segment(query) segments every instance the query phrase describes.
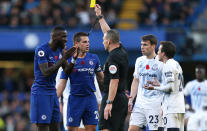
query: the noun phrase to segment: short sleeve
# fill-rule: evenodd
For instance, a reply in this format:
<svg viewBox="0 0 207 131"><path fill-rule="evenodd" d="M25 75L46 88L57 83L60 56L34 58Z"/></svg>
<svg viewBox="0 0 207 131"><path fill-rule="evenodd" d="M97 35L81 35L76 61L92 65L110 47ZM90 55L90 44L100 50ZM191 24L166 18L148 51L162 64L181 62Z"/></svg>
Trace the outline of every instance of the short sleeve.
<svg viewBox="0 0 207 131"><path fill-rule="evenodd" d="M184 90L184 95L187 96L190 94L191 84L192 83L188 82L185 87Z"/></svg>
<svg viewBox="0 0 207 131"><path fill-rule="evenodd" d="M135 67L133 75L135 78L139 79L138 70L138 68L139 64L138 66L139 62L139 58L136 59Z"/></svg>
<svg viewBox="0 0 207 131"><path fill-rule="evenodd" d="M67 80L68 79L68 75L65 74L63 70L61 73L60 79L66 79Z"/></svg>
<svg viewBox="0 0 207 131"><path fill-rule="evenodd" d="M95 55L96 62L95 71L96 72L101 72L102 71L101 66L100 60L99 59L97 55Z"/></svg>
<svg viewBox="0 0 207 131"><path fill-rule="evenodd" d="M110 59L108 63L108 67L110 67L108 69L112 79L119 79L120 77L120 72L119 69L120 71L119 67L120 69L119 65L115 60L111 59Z"/></svg>
<svg viewBox="0 0 207 131"><path fill-rule="evenodd" d="M42 48L37 48L35 51L35 55L37 59L38 64L47 63L48 63L48 61L46 55L47 57L47 52Z"/></svg>
<svg viewBox="0 0 207 131"><path fill-rule="evenodd" d="M174 82L175 80L174 76L175 78L175 76L173 72L173 69L169 66L165 66L164 72L163 73L165 74L163 74L167 83Z"/></svg>

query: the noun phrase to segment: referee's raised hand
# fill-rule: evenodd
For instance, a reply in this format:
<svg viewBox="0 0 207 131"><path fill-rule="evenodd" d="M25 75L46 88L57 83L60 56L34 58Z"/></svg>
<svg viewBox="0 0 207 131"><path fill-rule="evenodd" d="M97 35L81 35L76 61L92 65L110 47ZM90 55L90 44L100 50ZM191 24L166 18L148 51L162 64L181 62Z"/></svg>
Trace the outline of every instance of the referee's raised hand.
<svg viewBox="0 0 207 131"><path fill-rule="evenodd" d="M98 4L96 4L94 10L96 14L96 16L98 16L102 15L101 8L102 7Z"/></svg>

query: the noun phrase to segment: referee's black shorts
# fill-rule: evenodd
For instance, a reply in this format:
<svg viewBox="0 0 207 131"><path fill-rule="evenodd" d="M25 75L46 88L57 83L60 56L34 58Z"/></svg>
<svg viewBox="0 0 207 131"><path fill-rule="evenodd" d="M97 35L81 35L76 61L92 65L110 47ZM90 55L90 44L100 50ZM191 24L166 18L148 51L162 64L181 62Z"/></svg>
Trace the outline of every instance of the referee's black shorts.
<svg viewBox="0 0 207 131"><path fill-rule="evenodd" d="M104 119L104 110L106 105L106 101L108 98L108 94L106 94L104 95L102 100L101 107L99 115L99 130L108 129L111 131L124 131L124 127L125 119L127 115L128 111L128 100L124 92L122 93L117 93L112 105L112 110L111 114L112 116L107 120Z"/></svg>

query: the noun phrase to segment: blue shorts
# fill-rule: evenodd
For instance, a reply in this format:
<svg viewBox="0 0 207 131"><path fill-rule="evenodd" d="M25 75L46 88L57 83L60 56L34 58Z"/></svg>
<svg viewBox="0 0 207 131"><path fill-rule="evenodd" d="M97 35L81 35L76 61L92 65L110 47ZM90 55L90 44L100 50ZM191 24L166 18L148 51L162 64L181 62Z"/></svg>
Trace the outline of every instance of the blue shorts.
<svg viewBox="0 0 207 131"><path fill-rule="evenodd" d="M60 122L61 119L59 106L59 102L56 94L54 95L41 95L31 94L31 111L30 113L31 123L42 123L47 124Z"/></svg>
<svg viewBox="0 0 207 131"><path fill-rule="evenodd" d="M98 121L98 106L97 102L96 97L93 92L93 94L85 96L70 95L69 98L67 108L67 126L70 126L79 127L82 118L84 126L85 125L97 125Z"/></svg>

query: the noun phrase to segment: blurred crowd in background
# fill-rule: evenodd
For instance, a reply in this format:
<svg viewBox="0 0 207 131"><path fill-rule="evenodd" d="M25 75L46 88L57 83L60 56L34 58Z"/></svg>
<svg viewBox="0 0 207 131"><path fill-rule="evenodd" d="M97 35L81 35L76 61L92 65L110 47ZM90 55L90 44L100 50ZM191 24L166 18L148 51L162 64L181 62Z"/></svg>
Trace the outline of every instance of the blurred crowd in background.
<svg viewBox="0 0 207 131"><path fill-rule="evenodd" d="M30 69L13 69L9 68L7 69L0 69L0 120L0 131L29 131L33 130L34 127L30 124L29 120L30 100L30 88L33 82L33 71Z"/></svg>
<svg viewBox="0 0 207 131"><path fill-rule="evenodd" d="M89 8L90 0L0 0L0 25L7 25L11 27L26 26L30 25L35 26L46 26L59 25L66 25L72 28L83 26L88 26L95 22L95 15L93 9ZM193 7L201 0L142 0L144 4L141 9L141 10L137 12L138 18L138 24L154 25L185 24L189 16L193 14L194 10ZM98 0L97 3L101 4L104 14L104 15L107 20L111 25L115 25L118 21L118 16L122 7L124 3L124 0Z"/></svg>
<svg viewBox="0 0 207 131"><path fill-rule="evenodd" d="M155 25L164 26L172 24L177 25L185 25L187 21L188 17L192 15L194 11L193 6L193 5L196 0L144 0L144 5L138 13L138 15L139 19L138 24ZM198 0L197 0L198 3L200 1Z"/></svg>
<svg viewBox="0 0 207 131"><path fill-rule="evenodd" d="M90 1L86 0L1 0L0 3L0 25L7 25L11 27L24 26L32 25L33 26L39 26L44 25L42 26L63 25L67 25L71 28L74 28L78 26L87 26L94 22L95 18L94 10L90 10L89 5L90 5ZM118 14L120 10L121 6L121 0L102 0L101 5L103 5L103 8L105 16L108 20L109 21L115 21L116 19L116 14Z"/></svg>

